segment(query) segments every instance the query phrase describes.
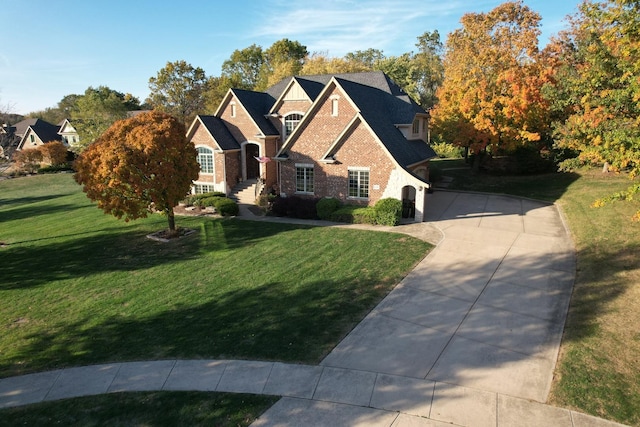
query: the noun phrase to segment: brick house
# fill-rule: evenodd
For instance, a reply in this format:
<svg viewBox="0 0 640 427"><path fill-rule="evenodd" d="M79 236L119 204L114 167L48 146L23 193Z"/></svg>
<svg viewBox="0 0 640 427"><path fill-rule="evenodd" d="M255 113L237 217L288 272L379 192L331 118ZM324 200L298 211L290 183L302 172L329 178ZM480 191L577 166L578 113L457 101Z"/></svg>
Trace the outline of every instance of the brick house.
<svg viewBox="0 0 640 427"><path fill-rule="evenodd" d="M241 186L256 185L255 194L273 189L283 196L319 197L335 197L346 203L372 205L382 198L392 197L414 206L415 220L422 221L429 179L429 160L437 155L427 143L429 115L397 85L382 72L290 77L263 92L232 89L228 91L214 115L196 117L186 135L196 146L201 167L200 177L194 184L194 192L220 191L231 194Z"/></svg>

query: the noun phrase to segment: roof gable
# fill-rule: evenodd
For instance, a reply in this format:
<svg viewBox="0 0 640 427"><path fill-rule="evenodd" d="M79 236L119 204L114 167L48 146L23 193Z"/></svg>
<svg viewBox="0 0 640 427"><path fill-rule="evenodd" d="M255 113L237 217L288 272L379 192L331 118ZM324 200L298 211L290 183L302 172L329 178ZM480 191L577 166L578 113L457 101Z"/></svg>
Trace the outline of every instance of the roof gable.
<svg viewBox="0 0 640 427"><path fill-rule="evenodd" d="M240 146L224 123L223 120L218 117L209 115L198 115L194 120L187 133L187 139L191 140L198 128L202 126L220 150L226 151L239 150Z"/></svg>
<svg viewBox="0 0 640 427"><path fill-rule="evenodd" d="M383 73L357 73L344 78L340 75L329 76L329 80L297 127L278 153L278 157L286 157L285 153L292 148L305 126L313 117L323 103L327 101L334 88L339 88L344 94L347 101L351 103L356 111L356 116L328 149L321 161L330 162L332 157L341 146L350 132L360 123L367 127L390 156L394 160L403 168L434 157L436 153L423 141L408 141L395 124L400 123L412 123L417 114L421 115L427 113L416 104L391 80Z"/></svg>

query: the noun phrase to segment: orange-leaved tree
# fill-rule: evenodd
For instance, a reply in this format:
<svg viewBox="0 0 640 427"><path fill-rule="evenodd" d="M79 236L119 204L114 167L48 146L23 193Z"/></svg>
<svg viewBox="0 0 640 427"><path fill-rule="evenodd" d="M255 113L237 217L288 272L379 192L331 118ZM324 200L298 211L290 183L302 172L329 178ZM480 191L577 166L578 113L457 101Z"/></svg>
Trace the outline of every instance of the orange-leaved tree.
<svg viewBox="0 0 640 427"><path fill-rule="evenodd" d="M519 147L537 143L549 134L548 106L540 91L549 74L540 58L538 43L540 15L519 2L507 2L487 13L471 13L463 15L461 22L463 27L449 34L446 44L444 61L445 79L437 94L439 102L432 112L434 131L445 139L478 153L488 147L493 152L511 152Z"/></svg>
<svg viewBox="0 0 640 427"><path fill-rule="evenodd" d="M167 215L170 234L176 234L176 229L173 208L189 191L192 181L198 177L199 168L195 146L186 139L184 124L168 114L152 111L127 119L117 121L79 156L76 162L75 180L83 186L83 190L92 201L97 201L100 209L119 218L125 217L125 221L146 217L149 212L160 211Z"/></svg>

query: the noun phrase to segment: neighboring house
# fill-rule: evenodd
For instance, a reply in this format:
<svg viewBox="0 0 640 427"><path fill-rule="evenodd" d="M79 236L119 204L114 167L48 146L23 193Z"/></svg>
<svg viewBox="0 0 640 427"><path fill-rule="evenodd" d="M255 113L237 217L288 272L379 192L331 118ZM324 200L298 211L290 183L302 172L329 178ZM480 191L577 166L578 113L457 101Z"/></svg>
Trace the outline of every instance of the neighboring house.
<svg viewBox="0 0 640 427"><path fill-rule="evenodd" d="M58 124L59 129L58 132L61 138L61 141L72 148L77 146L80 140L78 133L69 120L70 119L65 119Z"/></svg>
<svg viewBox="0 0 640 427"><path fill-rule="evenodd" d="M36 148L39 146L52 141L61 141L62 139L59 133L60 127L52 124L40 119L26 119L14 125L15 131L15 135L20 138L16 149L19 150Z"/></svg>
<svg viewBox="0 0 640 427"><path fill-rule="evenodd" d="M229 194L239 182L255 179L261 186L259 190L275 188L282 196L320 197L335 197L346 203L372 205L382 198L395 198L415 207L415 221L422 221L429 182L429 160L437 156L427 142L429 114L414 102L404 91L382 72L290 77L263 92L229 89L214 116L197 116L186 135L196 145L201 171L199 178L194 184L194 192L222 191Z"/></svg>

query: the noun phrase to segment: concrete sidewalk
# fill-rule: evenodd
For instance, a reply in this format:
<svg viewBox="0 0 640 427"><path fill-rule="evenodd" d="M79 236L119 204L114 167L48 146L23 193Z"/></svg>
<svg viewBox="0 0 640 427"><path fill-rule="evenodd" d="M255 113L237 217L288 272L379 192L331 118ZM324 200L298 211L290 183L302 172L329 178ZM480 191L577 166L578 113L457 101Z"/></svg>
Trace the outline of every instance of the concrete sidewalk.
<svg viewBox="0 0 640 427"><path fill-rule="evenodd" d="M72 368L0 379L0 409L34 403L107 393L162 390L169 391L192 390L275 395L284 397L252 425L259 426L426 426L465 425L517 426L602 427L619 425L579 413L509 396L427 380L421 380L372 372L317 366L234 360L165 360L161 361L116 363Z"/></svg>
<svg viewBox="0 0 640 427"><path fill-rule="evenodd" d="M548 396L574 280L575 262L574 248L556 206L512 197L439 191L428 196L427 223L398 226L387 230L406 233L439 244L318 366L230 360L179 360L123 363L65 369L0 380L0 408L77 396L124 391L157 390L201 390L266 394L284 397L253 424L257 426L436 426L441 425L486 426L601 426L620 425L567 410L544 405ZM289 221L281 218L253 217L249 210L242 210L244 218L265 221ZM300 223L324 226L332 223L304 221Z"/></svg>

